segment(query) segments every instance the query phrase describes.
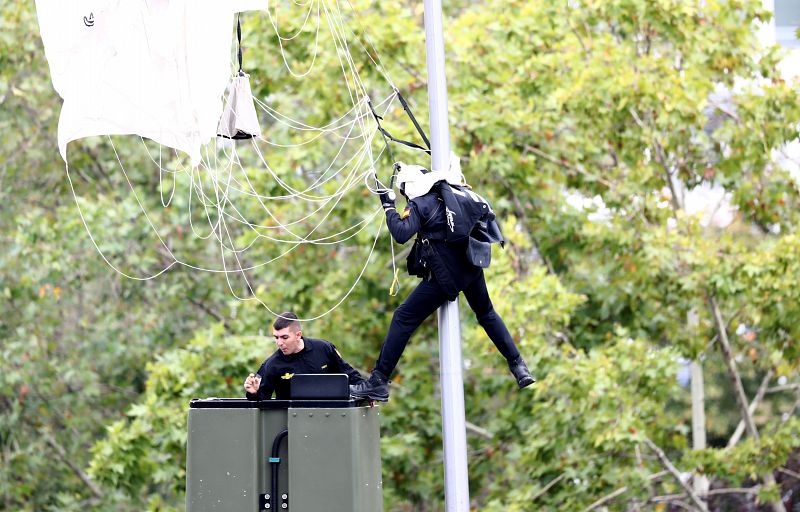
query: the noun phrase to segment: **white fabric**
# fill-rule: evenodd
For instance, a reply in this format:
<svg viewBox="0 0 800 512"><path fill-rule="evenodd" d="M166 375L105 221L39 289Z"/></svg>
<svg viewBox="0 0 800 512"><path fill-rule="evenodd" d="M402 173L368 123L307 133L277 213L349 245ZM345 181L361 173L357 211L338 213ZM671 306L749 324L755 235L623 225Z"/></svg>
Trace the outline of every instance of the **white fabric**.
<svg viewBox="0 0 800 512"><path fill-rule="evenodd" d="M257 115L249 81L249 74L236 74L230 83L224 109L217 128L217 134L231 138L240 133L246 134L252 137L259 137L261 133Z"/></svg>
<svg viewBox="0 0 800 512"><path fill-rule="evenodd" d="M232 72L230 63L234 15L238 11L266 9L266 0L36 0L40 30L55 89L64 100L58 128L59 149L65 161L67 142L92 135L137 134L187 153L196 165L200 159L200 147L214 136L222 108L221 98Z"/></svg>
<svg viewBox="0 0 800 512"><path fill-rule="evenodd" d="M402 162L398 162L399 170L396 176L396 181L398 188L405 183L404 193L409 200L414 199L428 193L435 183L442 181L446 181L453 185L464 185L463 176L460 171L460 164L458 168L459 172L434 171L428 172L426 168L416 165L406 164Z"/></svg>

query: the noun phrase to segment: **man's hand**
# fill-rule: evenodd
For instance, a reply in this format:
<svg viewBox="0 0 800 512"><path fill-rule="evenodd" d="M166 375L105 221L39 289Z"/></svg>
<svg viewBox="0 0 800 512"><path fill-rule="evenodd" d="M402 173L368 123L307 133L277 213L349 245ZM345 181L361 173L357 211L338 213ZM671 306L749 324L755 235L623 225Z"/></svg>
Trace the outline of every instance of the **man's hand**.
<svg viewBox="0 0 800 512"><path fill-rule="evenodd" d="M395 202L396 194L391 190L387 190L380 193L379 194L382 206L384 210L395 209Z"/></svg>
<svg viewBox="0 0 800 512"><path fill-rule="evenodd" d="M260 386L261 380L261 376L251 373L245 380L244 384L244 388L247 393L254 394L258 392Z"/></svg>

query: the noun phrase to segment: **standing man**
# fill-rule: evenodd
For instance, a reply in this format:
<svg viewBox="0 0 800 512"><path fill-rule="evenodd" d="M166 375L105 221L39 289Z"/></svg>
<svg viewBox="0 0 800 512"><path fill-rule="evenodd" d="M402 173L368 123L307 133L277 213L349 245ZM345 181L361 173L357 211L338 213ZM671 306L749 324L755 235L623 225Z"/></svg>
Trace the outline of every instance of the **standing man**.
<svg viewBox="0 0 800 512"><path fill-rule="evenodd" d="M251 373L245 380L244 387L247 398L251 400L269 400L274 391L278 399L289 399L289 380L297 373L309 374L322 373L344 373L348 375L350 385L357 385L364 381L360 374L343 359L334 345L326 340L303 337L299 320L293 312L284 312L273 323L273 335L278 348L261 366L255 375Z"/></svg>
<svg viewBox="0 0 800 512"><path fill-rule="evenodd" d="M486 202L477 206L467 203L478 212L468 221L469 211L463 211L458 215L446 205L437 187L466 196L476 202L482 198L469 192L451 190L445 183L435 185L443 179L439 173L429 173L425 168L401 164L397 178L398 187L409 202L402 215L396 211L393 192L385 191L380 195L390 233L398 243L405 243L417 233L418 237L409 259L409 272L423 279L395 312L374 369L368 381L351 386L351 396L380 401L388 401L388 382L411 335L424 320L448 300L455 300L462 291L478 321L504 358L520 389L535 382L503 321L493 308L487 289L482 266L488 266L488 241L502 241L499 229L493 230L494 216ZM458 241L446 241L447 233L461 231L472 235L476 227L483 230L483 241L469 240L470 236ZM468 246L484 246L481 256L468 255ZM480 219L483 225L476 221L482 209L488 213ZM460 221L469 224L457 226Z"/></svg>

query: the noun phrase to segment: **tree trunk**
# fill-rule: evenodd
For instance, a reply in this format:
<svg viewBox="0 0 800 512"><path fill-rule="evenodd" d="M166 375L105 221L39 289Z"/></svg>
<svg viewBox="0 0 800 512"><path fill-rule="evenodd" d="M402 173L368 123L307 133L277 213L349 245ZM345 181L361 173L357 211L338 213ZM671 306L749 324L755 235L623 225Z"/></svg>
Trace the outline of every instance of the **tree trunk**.
<svg viewBox="0 0 800 512"><path fill-rule="evenodd" d="M759 441L759 434L750 411L748 400L745 394L728 339L725 325L718 305L714 296L709 296L709 304L711 308L715 323L720 344L728 371L728 375L733 385L736 398L745 426L747 432L755 441ZM776 485L771 469L763 478L765 484L770 485ZM777 512L786 512L781 499L772 503L773 509Z"/></svg>

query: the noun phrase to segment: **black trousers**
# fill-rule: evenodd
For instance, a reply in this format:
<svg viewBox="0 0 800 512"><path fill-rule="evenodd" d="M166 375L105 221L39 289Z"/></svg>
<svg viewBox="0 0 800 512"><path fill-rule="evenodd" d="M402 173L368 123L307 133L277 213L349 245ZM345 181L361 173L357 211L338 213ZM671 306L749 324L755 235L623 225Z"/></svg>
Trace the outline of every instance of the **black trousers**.
<svg viewBox="0 0 800 512"><path fill-rule="evenodd" d="M426 318L447 301L446 296L435 280L422 280L395 312L381 350L375 369L388 377L395 368L412 334ZM502 355L509 361L516 359L520 354L509 332L502 319L493 308L487 289L482 269L476 278L462 291L469 305L475 314L479 323Z"/></svg>

